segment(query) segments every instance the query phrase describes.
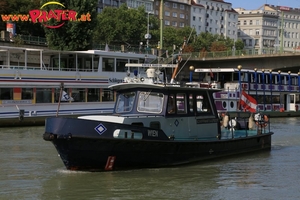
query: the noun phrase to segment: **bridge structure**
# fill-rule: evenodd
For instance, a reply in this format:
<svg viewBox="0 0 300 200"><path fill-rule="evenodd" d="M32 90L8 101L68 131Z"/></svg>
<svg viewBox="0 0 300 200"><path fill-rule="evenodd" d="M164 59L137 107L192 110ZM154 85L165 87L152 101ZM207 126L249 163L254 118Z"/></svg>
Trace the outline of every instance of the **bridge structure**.
<svg viewBox="0 0 300 200"><path fill-rule="evenodd" d="M247 69L268 70L276 71L281 70L282 72L286 72L290 71L293 73L298 73L300 70L300 52L293 51L295 52L290 52L267 54L257 54L251 55L247 54L245 55L241 54L232 56L233 55L223 56L212 56L212 53L208 56L195 53L183 54L182 59L185 64L185 68L189 68L189 66L193 66L196 68L236 68L240 65L244 68L242 69Z"/></svg>

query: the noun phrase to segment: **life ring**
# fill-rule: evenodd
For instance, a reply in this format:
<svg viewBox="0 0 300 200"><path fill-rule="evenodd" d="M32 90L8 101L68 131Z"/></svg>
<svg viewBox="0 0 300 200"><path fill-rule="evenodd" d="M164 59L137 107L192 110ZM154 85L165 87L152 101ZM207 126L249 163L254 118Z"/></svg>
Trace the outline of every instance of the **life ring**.
<svg viewBox="0 0 300 200"><path fill-rule="evenodd" d="M262 115L258 113L258 114L255 115L255 121L257 122L255 122L257 126L263 128L267 127L269 119L268 119L267 115Z"/></svg>

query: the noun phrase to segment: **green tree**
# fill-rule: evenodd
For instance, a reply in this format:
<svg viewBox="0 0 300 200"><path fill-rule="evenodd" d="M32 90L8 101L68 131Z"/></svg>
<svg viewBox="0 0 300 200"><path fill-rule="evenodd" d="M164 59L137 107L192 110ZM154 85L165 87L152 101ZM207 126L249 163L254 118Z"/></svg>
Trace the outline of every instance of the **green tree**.
<svg viewBox="0 0 300 200"><path fill-rule="evenodd" d="M82 17L89 13L91 21L65 21L64 25L59 28L50 28L44 27L48 44L50 48L58 50L68 50L72 51L77 50L86 50L91 48L92 40L93 30L96 24L96 12L95 8L98 0L62 0L60 1L65 7L65 9L77 11L77 19ZM48 10L51 9L62 9L61 6L55 5L50 5L44 8ZM52 19L48 24L57 24L57 22ZM43 0L42 5L47 1Z"/></svg>
<svg viewBox="0 0 300 200"><path fill-rule="evenodd" d="M136 9L131 9L126 6L126 4L122 4L120 8L108 7L104 8L102 13L97 16L97 24L94 30L94 42L102 44L104 43L111 44L129 44L133 46L138 46L142 42L146 41L144 37L147 32L147 20L148 15L145 11L144 7L140 7ZM152 37L151 41L155 40L156 36L156 33L152 31L154 29L149 27ZM154 26L157 24L150 14L150 23Z"/></svg>
<svg viewBox="0 0 300 200"><path fill-rule="evenodd" d="M196 38L194 43L193 44L195 51L211 51L211 47L213 42L217 41L217 40L219 37L219 35L214 35L208 32L201 32Z"/></svg>

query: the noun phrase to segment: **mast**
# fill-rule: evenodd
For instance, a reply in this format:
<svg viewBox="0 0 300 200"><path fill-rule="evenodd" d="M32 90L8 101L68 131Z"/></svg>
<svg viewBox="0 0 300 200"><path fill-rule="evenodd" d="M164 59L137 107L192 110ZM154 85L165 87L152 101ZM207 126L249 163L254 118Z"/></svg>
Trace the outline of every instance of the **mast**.
<svg viewBox="0 0 300 200"><path fill-rule="evenodd" d="M161 0L160 9L160 40L159 49L162 50L163 46L163 14L164 10L163 3L164 5L163 0Z"/></svg>

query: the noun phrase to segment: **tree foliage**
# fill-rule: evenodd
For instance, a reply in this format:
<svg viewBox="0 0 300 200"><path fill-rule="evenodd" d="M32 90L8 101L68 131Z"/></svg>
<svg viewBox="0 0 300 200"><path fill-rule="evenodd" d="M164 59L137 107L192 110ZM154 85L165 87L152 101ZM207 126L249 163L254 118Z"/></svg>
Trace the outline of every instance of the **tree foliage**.
<svg viewBox="0 0 300 200"><path fill-rule="evenodd" d="M136 9L132 9L128 8L125 4L122 4L120 8L108 7L104 8L102 13L98 14L97 20L97 24L94 30L94 42L102 44L104 43L111 44L122 44L139 45L142 41L145 45L146 41L144 37L147 32L148 15L145 11L144 7L140 7ZM153 28L157 29L157 22L154 17L150 15L149 18L149 23L152 26L149 26L149 32L152 36L151 42L157 37L157 32L152 32Z"/></svg>
<svg viewBox="0 0 300 200"><path fill-rule="evenodd" d="M95 8L96 6L97 0L59 0L64 5L66 9L73 10L77 12L77 18L79 18L83 15L90 14L91 21L66 21L62 27L53 29L51 28L45 28L46 37L50 48L58 50L86 50L91 48L93 31L96 23L96 12ZM56 5L52 5L46 8L48 9L50 8L53 9L61 9L61 7ZM53 19L51 23L57 23ZM44 4L47 0L43 0Z"/></svg>

